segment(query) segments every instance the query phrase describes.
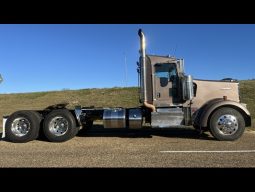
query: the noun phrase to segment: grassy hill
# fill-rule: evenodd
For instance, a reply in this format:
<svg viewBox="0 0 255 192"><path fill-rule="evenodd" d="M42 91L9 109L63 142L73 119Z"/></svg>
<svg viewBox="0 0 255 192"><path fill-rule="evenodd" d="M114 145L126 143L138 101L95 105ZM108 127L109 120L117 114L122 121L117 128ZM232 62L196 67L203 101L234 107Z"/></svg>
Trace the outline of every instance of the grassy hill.
<svg viewBox="0 0 255 192"><path fill-rule="evenodd" d="M255 130L255 80L247 80L245 81L241 81L240 84L240 92L241 100L242 102L247 104L247 107L251 114L252 118L252 129Z"/></svg>
<svg viewBox="0 0 255 192"><path fill-rule="evenodd" d="M93 89L71 90L60 91L46 92L28 93L20 94L0 94L0 127L2 127L2 116L11 114L11 113L16 111L25 109L30 110L43 109L51 105L59 103L69 103L68 108L72 108L76 105L102 107L134 107L139 106L138 99L138 89L135 87L131 87L129 88L121 88L99 89ZM249 81L240 81L240 94L243 102L248 104L248 108L252 115L253 119L253 124L252 128L255 129L255 80Z"/></svg>
<svg viewBox="0 0 255 192"><path fill-rule="evenodd" d="M69 103L68 108L73 109L75 105L80 105L86 107L94 106L97 107L132 107L139 106L138 99L138 89L134 87L128 88L120 88L98 89L92 89L72 90L45 92L28 93L20 94L0 94L0 129L2 126L2 115L8 115L18 110L40 110L52 105L60 103Z"/></svg>

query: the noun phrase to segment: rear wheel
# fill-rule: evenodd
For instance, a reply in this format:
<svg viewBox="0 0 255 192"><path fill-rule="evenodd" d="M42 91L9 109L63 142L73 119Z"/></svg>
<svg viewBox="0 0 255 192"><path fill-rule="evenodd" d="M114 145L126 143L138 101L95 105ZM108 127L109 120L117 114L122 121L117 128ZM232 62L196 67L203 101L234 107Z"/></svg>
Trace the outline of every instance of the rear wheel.
<svg viewBox="0 0 255 192"><path fill-rule="evenodd" d="M34 111L18 111L14 113L7 119L5 128L6 136L7 140L18 143L23 143L31 141L37 138L39 133L40 125L40 114Z"/></svg>
<svg viewBox="0 0 255 192"><path fill-rule="evenodd" d="M56 142L63 142L68 140L72 138L78 133L79 127L76 126L76 123L74 117L71 112L65 109L61 109L59 110L55 110L48 114L45 119L43 125L43 130L44 134L49 141Z"/></svg>
<svg viewBox="0 0 255 192"><path fill-rule="evenodd" d="M245 122L243 116L236 110L232 108L226 107L216 110L212 115L209 124L211 134L217 139L219 140L226 141L231 141L236 140L241 137L244 132L245 128Z"/></svg>

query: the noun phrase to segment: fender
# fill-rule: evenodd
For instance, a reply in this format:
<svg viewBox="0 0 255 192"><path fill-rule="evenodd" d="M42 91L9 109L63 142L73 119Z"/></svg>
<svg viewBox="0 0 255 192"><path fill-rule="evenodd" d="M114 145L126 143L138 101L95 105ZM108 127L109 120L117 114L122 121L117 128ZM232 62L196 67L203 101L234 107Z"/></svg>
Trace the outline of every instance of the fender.
<svg viewBox="0 0 255 192"><path fill-rule="evenodd" d="M239 111L242 115L244 118L246 127L247 126L251 126L251 120L250 113L246 107L240 103L234 101L221 99L219 98L220 99L215 99L208 102L201 107L199 111L199 115L196 118L195 122L197 122L196 124L201 126L202 127L207 127L208 123L208 119L209 119L211 114L217 109L223 107L230 107L235 109Z"/></svg>

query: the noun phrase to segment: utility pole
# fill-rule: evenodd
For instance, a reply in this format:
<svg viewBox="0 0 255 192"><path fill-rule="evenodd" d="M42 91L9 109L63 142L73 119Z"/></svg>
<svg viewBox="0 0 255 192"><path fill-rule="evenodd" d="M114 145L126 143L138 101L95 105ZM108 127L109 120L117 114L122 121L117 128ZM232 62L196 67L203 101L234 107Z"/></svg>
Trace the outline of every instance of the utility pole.
<svg viewBox="0 0 255 192"><path fill-rule="evenodd" d="M124 53L124 63L125 67L124 65L125 73L125 79L124 86L127 87L127 70L126 57L126 53Z"/></svg>
<svg viewBox="0 0 255 192"><path fill-rule="evenodd" d="M0 84L3 80L3 79L0 73Z"/></svg>

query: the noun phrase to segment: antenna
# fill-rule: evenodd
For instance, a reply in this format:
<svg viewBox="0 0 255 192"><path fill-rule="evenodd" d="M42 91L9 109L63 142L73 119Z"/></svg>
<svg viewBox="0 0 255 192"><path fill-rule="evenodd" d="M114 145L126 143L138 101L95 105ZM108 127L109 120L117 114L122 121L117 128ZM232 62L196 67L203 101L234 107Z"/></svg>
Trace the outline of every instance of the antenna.
<svg viewBox="0 0 255 192"><path fill-rule="evenodd" d="M127 68L126 59L127 61L126 57L126 53L124 53L124 63L125 67L124 65L125 73L125 77L124 86L127 87Z"/></svg>
<svg viewBox="0 0 255 192"><path fill-rule="evenodd" d="M176 57L175 53L176 53L178 47L177 43L173 52L173 56Z"/></svg>

